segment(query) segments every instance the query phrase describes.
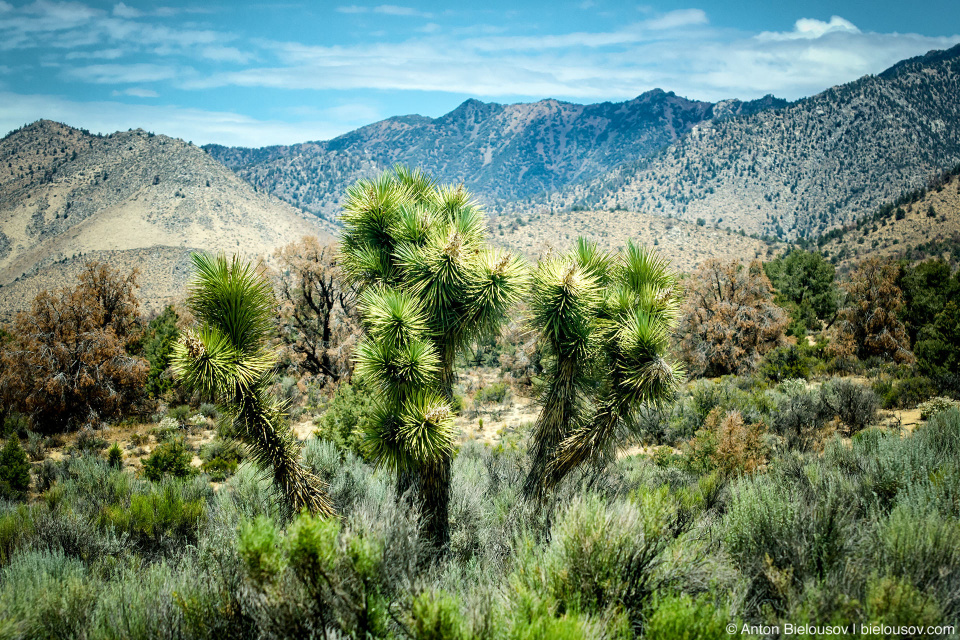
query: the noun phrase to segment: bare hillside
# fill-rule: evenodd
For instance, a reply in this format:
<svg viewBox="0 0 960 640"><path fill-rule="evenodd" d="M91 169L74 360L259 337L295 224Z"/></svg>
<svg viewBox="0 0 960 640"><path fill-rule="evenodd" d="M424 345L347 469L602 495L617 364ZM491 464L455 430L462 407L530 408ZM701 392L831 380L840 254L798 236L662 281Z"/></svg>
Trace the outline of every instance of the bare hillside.
<svg viewBox="0 0 960 640"><path fill-rule="evenodd" d="M255 189L196 147L180 140L136 130L96 137L55 122L40 121L8 135L0 143L0 311L7 312L28 305L31 292L40 288L40 283L68 282L71 267L94 255L121 264L141 264L144 304L152 308L181 289L183 280L173 277L191 249L236 252L249 256L260 255L305 234L331 235L315 218ZM145 263L139 258L151 256Z"/></svg>
<svg viewBox="0 0 960 640"><path fill-rule="evenodd" d="M501 216L492 220L491 238L494 243L526 255L530 259L535 259L550 250L561 251L570 248L577 237L582 236L598 243L603 249L614 250L624 247L628 240L653 248L670 261L677 270L686 272L694 270L703 261L714 258L725 260L750 260L774 255L781 247L777 244L772 244L729 231L651 215L622 210L602 211L563 211L510 217Z"/></svg>
<svg viewBox="0 0 960 640"><path fill-rule="evenodd" d="M852 263L868 256L884 256L915 261L931 258L944 258L955 265L960 264L960 165L957 168L933 181L927 187L905 194L896 200L885 204L871 214L859 217L857 223L835 230L818 240L821 250L844 270Z"/></svg>
<svg viewBox="0 0 960 640"><path fill-rule="evenodd" d="M810 238L854 220L856 216L925 183L928 178L960 162L960 46L904 61L876 76L868 76L782 108L734 118L698 123L690 133L653 158L619 169L551 199L555 206L621 207L645 213L678 217L787 239Z"/></svg>

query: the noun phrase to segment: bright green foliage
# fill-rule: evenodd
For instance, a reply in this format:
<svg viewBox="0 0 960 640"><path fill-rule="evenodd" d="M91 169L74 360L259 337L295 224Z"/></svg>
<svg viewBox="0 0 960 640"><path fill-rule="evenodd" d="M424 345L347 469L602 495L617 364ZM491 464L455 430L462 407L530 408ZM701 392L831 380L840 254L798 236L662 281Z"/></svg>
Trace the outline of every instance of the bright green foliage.
<svg viewBox="0 0 960 640"><path fill-rule="evenodd" d="M685 594L678 596L667 597L654 602L652 606L653 612L645 628L644 638L651 640L719 640L731 637L725 626L731 622L726 607L719 607L708 597L693 598Z"/></svg>
<svg viewBox="0 0 960 640"><path fill-rule="evenodd" d="M183 539L194 538L196 530L205 514L205 503L199 499L185 499L175 483L166 483L160 488L145 494L131 494L129 505L121 504L110 505L103 510L101 520L103 525L110 527L119 533L127 533L134 542L149 548L157 548L166 538Z"/></svg>
<svg viewBox="0 0 960 640"><path fill-rule="evenodd" d="M174 346L179 336L179 330L177 326L178 315L172 306L166 306L160 315L149 322L142 340L143 348L143 356L150 364L145 390L152 395L161 396L172 387L172 379L163 376L170 363Z"/></svg>
<svg viewBox="0 0 960 640"><path fill-rule="evenodd" d="M443 592L425 591L413 599L411 610L411 620L410 629L414 637L420 640L466 640L472 637L467 629L461 613L461 607L455 598Z"/></svg>
<svg viewBox="0 0 960 640"><path fill-rule="evenodd" d="M321 481L302 466L300 459L301 445L287 423L285 407L269 390L277 357L268 342L272 332L276 304L270 282L257 268L238 259L195 254L192 259L197 272L187 303L200 326L184 333L174 347L173 370L187 386L219 401L222 413L232 418L233 432L248 448L254 461L263 469L269 469L288 510L294 513L306 508L314 512L332 515L332 509Z"/></svg>
<svg viewBox="0 0 960 640"><path fill-rule="evenodd" d="M194 474L197 470L191 466L192 454L186 447L182 438L174 438L158 445L148 457L143 459L143 470L145 477L157 483L166 475L181 478Z"/></svg>
<svg viewBox="0 0 960 640"><path fill-rule="evenodd" d="M792 321L791 333L802 337L806 330L818 330L820 322L829 322L838 310L838 290L835 280L835 267L818 252L808 252L797 248L783 257L764 264L764 270L778 293L777 302L790 308Z"/></svg>
<svg viewBox="0 0 960 640"><path fill-rule="evenodd" d="M607 254L581 238L572 252L540 261L534 275L531 308L531 322L546 344L553 361L545 374L546 388L541 400L543 407L536 424L532 448L533 463L524 488L528 496L541 496L580 465L611 461L634 429L634 411L644 403L658 403L670 397L682 379L681 368L668 357L671 330L676 319L679 297L677 282L667 263L655 253L630 243L622 254Z"/></svg>
<svg viewBox="0 0 960 640"><path fill-rule="evenodd" d="M349 383L342 383L337 389L325 410L315 421L317 437L333 442L342 450L349 450L365 459L366 453L362 445L363 435L375 412L377 405L369 384L362 379L355 379Z"/></svg>
<svg viewBox="0 0 960 640"><path fill-rule="evenodd" d="M400 167L373 180L361 180L348 190L343 212L342 269L361 292L359 306L366 335L356 349L357 373L372 384L381 398L376 411L365 429L366 454L377 464L396 471L402 491L410 482L417 488L429 530L437 546L444 549L448 540L449 470L454 448L452 409L455 356L477 338L497 331L508 310L519 301L523 287L524 266L521 259L487 245L485 215L462 187L441 186L420 171Z"/></svg>
<svg viewBox="0 0 960 640"><path fill-rule="evenodd" d="M123 456L122 450L116 441L108 451L107 461L110 466L118 470L122 466Z"/></svg>
<svg viewBox="0 0 960 640"><path fill-rule="evenodd" d="M285 558L280 547L281 541L280 535L272 521L264 516L260 516L250 522L246 522L242 525L239 532L237 550L238 556L243 562L252 579L259 584L272 582L285 567Z"/></svg>
<svg viewBox="0 0 960 640"><path fill-rule="evenodd" d="M7 499L12 500L21 499L25 496L30 484L30 465L27 455L16 436L11 436L0 451L0 499Z"/></svg>

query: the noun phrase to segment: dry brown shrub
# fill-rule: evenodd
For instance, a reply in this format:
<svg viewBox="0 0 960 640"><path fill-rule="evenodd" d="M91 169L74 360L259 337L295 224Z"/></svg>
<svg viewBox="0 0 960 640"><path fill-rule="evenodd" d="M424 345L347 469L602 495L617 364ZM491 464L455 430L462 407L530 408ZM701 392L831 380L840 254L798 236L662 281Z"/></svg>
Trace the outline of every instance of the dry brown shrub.
<svg viewBox="0 0 960 640"><path fill-rule="evenodd" d="M727 475L742 473L751 474L765 468L768 458L768 449L763 440L765 425L761 422L746 425L740 412L735 410L724 414L718 406L708 414L703 427L689 443L687 454L689 462L700 471L716 469Z"/></svg>
<svg viewBox="0 0 960 640"><path fill-rule="evenodd" d="M736 261L728 262L709 260L703 264L688 281L687 295L678 329L680 357L686 365L690 374L712 377L731 373L744 374L754 370L768 351L784 343L784 332L789 323L789 318L785 311L774 304L772 287L759 261L753 261L748 266Z"/></svg>
<svg viewBox="0 0 960 640"><path fill-rule="evenodd" d="M0 387L4 402L15 410L30 416L36 430L44 432L62 431L116 417L131 409L140 401L149 365L145 360L128 356L127 349L139 334L139 304L136 297L137 270L124 277L105 263L89 262L80 276L76 288L41 292L34 300L31 311L19 313L12 327L13 340L3 347Z"/></svg>
<svg viewBox="0 0 960 640"><path fill-rule="evenodd" d="M901 363L910 363L915 360L910 348L910 339L904 326L897 317L904 305L902 290L896 284L899 268L891 259L869 258L860 262L850 274L850 278L843 286L846 293L845 306L840 310L836 327L836 335L829 348L829 354L841 358L858 358L879 357Z"/></svg>
<svg viewBox="0 0 960 640"><path fill-rule="evenodd" d="M336 244L322 244L316 236L305 236L299 241L277 250L275 254L279 264L279 295L281 304L280 333L296 365L306 373L317 376L322 383L331 382L335 383L350 376L353 367L352 360L353 349L360 334L359 317L355 304L355 292L342 278L338 262Z"/></svg>

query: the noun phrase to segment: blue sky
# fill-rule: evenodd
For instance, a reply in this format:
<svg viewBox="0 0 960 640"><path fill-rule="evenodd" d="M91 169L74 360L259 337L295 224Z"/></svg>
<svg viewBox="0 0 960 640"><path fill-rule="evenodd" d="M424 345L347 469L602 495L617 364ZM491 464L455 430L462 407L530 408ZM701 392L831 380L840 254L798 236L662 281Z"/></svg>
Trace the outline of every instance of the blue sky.
<svg viewBox="0 0 960 640"><path fill-rule="evenodd" d="M706 3L678 0L643 4L597 0L484 1L455 3L396 0L397 5L357 0L275 3L246 0L230 3L65 2L0 0L0 134L43 117L102 132L139 127L196 142L254 146L326 139L391 115L414 113L437 117L469 97L498 102L531 101L549 97L579 102L621 101L657 87L695 99L754 98L769 93L792 100L885 68L898 60L960 43L960 8L955 0L913 2L812 0L800 4L753 0Z"/></svg>

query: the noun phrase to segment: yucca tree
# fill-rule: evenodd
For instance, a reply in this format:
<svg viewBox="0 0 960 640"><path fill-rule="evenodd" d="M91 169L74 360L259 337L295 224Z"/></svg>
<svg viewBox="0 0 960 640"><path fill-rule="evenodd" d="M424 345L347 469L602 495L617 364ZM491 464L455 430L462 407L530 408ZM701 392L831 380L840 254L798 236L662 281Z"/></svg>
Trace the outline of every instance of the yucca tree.
<svg viewBox="0 0 960 640"><path fill-rule="evenodd" d="M373 180L361 180L348 190L342 217L341 261L346 274L362 291L359 306L367 334L357 351L358 372L374 381L381 394L377 419L366 435L367 447L378 463L396 470L400 492L412 486L419 493L427 527L439 549L448 545L449 474L455 439L450 404L455 376L455 356L479 336L497 331L510 308L519 301L524 289L525 265L520 258L487 245L485 215L463 187L442 186L421 171L398 167Z"/></svg>
<svg viewBox="0 0 960 640"><path fill-rule="evenodd" d="M570 472L587 464L602 464L613 460L635 429L636 410L644 403L661 403L672 395L682 378L681 368L668 356L669 337L677 316L680 290L667 262L654 253L629 242L624 252L609 254L581 238L570 252L541 260L532 276L531 323L539 333L550 356L531 452L532 465L524 486L526 495L539 501Z"/></svg>
<svg viewBox="0 0 960 640"><path fill-rule="evenodd" d="M271 285L260 269L235 257L193 254L196 276L189 289L188 305L198 324L197 328L185 331L174 348L172 362L175 373L187 387L214 398L222 412L231 420L235 437L244 444L257 464L271 474L289 514L305 509L324 515L333 515L333 510L322 481L300 464L301 445L286 420L286 408L268 389L275 379L276 354L268 346L276 304Z"/></svg>

